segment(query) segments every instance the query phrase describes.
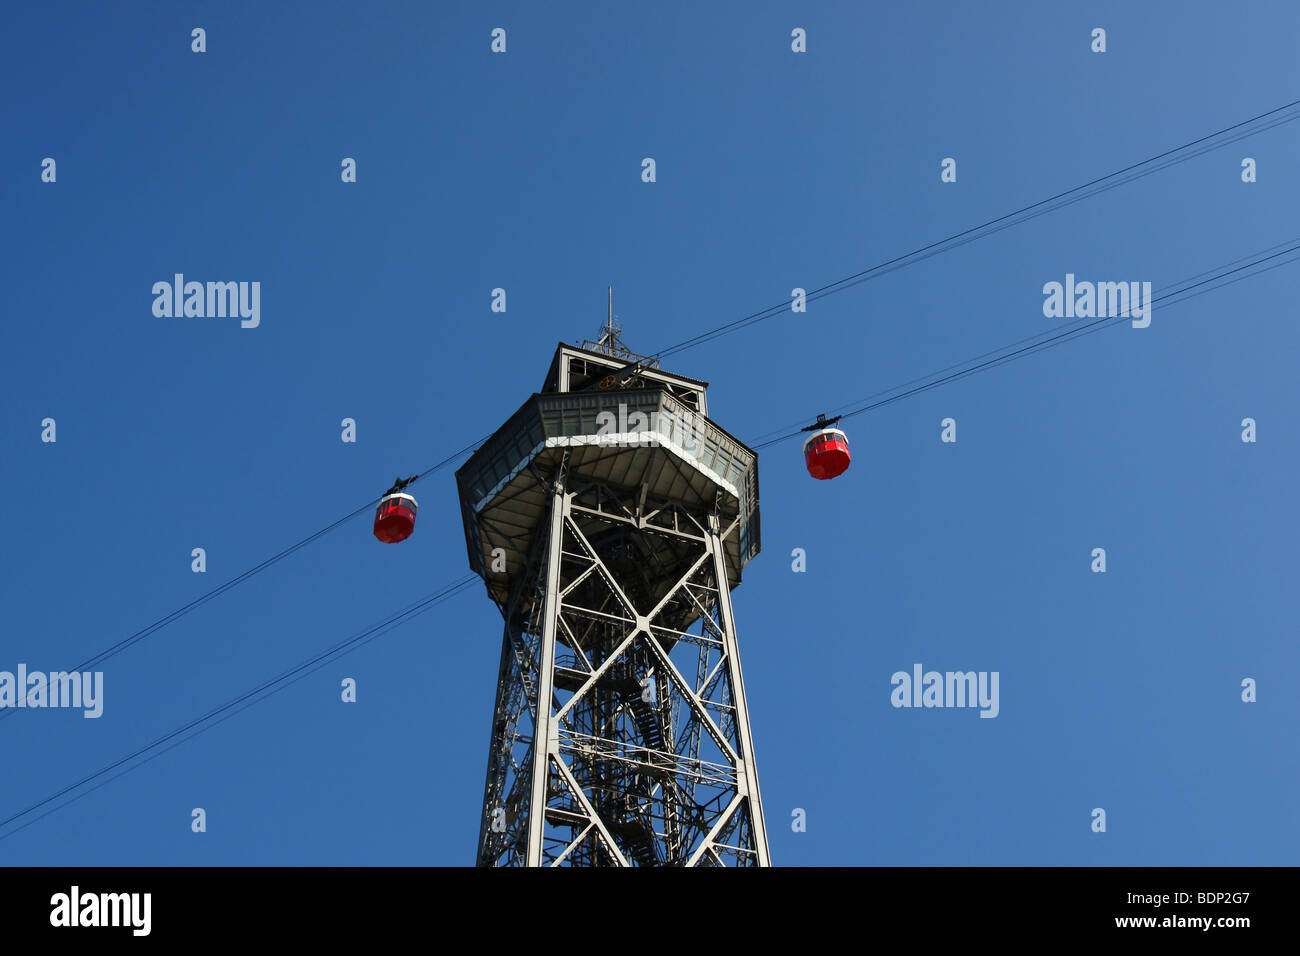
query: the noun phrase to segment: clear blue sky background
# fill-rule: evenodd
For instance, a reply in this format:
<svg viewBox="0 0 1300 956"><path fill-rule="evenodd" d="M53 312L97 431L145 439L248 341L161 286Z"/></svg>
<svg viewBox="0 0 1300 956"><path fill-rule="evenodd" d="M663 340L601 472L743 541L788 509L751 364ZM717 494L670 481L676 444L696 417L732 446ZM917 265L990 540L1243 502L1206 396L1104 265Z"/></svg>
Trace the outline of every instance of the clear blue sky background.
<svg viewBox="0 0 1300 956"><path fill-rule="evenodd" d="M1219 3L627 4L38 4L12 8L0 47L6 89L0 166L5 304L0 342L1 668L62 669L76 664L497 427L541 382L556 343L595 335L611 281L628 345L646 353L1299 97L1300 5L1284 0L1237 11ZM734 595L773 857L777 864L1294 864L1297 860L1296 424L1297 264L1154 313L1149 330L1121 326L852 420L853 468L834 483L808 479L795 441L761 453L763 548ZM4 864L470 864L474 857L499 644L499 614L479 586L0 842ZM1064 276L1170 284L1300 234L1300 124L1289 124L675 357L669 368L709 381L712 417L745 440L1048 328L1041 287ZM105 715L28 711L0 721L0 819L464 575L467 563L451 468L419 484L419 528L403 546L379 545L362 517L106 663ZM928 669L1000 671L1001 714L891 708L889 675L919 662ZM178 271L192 279L261 281L261 327L244 331L234 319L155 319L150 286ZM958 183L940 183L940 159L958 159ZM490 30L508 30L508 53L489 53ZM342 678L358 680L359 703L339 702ZM1240 182L1241 157L1258 160L1259 182ZM1108 549L1108 573L1089 572L1092 548ZM341 158L357 159L358 183L340 183ZM808 30L808 54L789 51L794 26ZM1094 26L1108 30L1108 53L1089 52ZM938 440L945 416L958 420L958 444ZM192 27L206 28L208 53L190 53ZM1258 420L1258 444L1239 441L1245 416ZM57 184L39 182L44 156L57 159ZM40 443L42 418L57 419L57 444ZM339 441L343 417L357 419L358 443ZM658 160L658 183L640 182L644 156ZM208 573L190 572L193 547L207 549ZM1258 703L1240 701L1242 678L1258 680ZM492 288L507 289L508 312L489 311ZM207 810L208 833L191 833L192 808ZM1107 809L1108 832L1090 831L1092 808ZM808 573L791 572L794 547L807 549ZM792 809L807 810L807 833L791 832Z"/></svg>

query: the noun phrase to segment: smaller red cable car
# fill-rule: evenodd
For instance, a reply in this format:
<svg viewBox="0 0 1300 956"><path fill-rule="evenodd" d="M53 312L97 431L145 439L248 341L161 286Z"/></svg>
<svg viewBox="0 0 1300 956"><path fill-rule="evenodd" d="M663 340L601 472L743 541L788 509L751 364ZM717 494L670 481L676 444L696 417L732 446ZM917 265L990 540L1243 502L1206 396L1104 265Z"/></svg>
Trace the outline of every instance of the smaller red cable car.
<svg viewBox="0 0 1300 956"><path fill-rule="evenodd" d="M815 432L805 441L803 446L807 470L814 479L823 480L833 479L847 470L851 462L847 436L841 429L830 427L839 420L839 416L828 420L819 414L817 423L802 430Z"/></svg>
<svg viewBox="0 0 1300 956"><path fill-rule="evenodd" d="M380 501L375 514L374 535L379 541L387 543L397 543L406 539L413 532L418 505L414 497L401 490L418 476L413 476L403 481L399 479Z"/></svg>

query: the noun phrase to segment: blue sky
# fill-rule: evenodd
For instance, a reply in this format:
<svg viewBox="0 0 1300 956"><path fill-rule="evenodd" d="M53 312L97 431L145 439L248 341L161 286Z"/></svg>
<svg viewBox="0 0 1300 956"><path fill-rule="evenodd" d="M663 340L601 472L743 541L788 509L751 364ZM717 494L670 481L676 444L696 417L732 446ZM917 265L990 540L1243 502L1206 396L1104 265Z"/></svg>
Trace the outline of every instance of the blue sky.
<svg viewBox="0 0 1300 956"><path fill-rule="evenodd" d="M0 178L7 305L0 350L3 422L0 670L70 668L497 427L541 383L556 343L595 336L610 282L629 346L647 353L1300 97L1300 6L1260 2L1244 14L1213 3L791 4L391 4L45 5L15 9L0 44L7 88ZM1117 327L852 419L853 467L840 480L812 482L794 441L761 452L763 545L734 596L773 860L778 864L1293 864L1297 860L1295 499L1295 266L1287 266ZM499 614L478 586L22 830L0 832L0 862L19 865L470 864L474 858L499 643ZM710 382L711 417L746 441L1048 328L1041 286L1065 276L1166 285L1296 237L1298 125L1290 123L673 357L668 368ZM50 709L0 719L1 819L461 577L468 569L451 468L418 484L419 527L402 546L379 545L361 517L105 663L103 717ZM1000 672L1000 713L890 707L890 675L913 667ZM153 316L151 286L179 272L194 280L261 282L261 322ZM492 28L507 29L507 53L489 52ZM792 28L807 29L808 53L790 52ZM940 183L942 158L957 159L958 182ZM942 418L957 419L958 442L940 443ZM340 702L342 678L358 681L358 703ZM190 52L191 28L207 30L207 53ZM192 548L207 549L207 574L191 573ZM1257 419L1258 442L1241 442L1241 418ZM342 158L357 159L357 183L340 182ZM1090 572L1092 548L1107 549L1107 573ZM1257 160L1258 182L1241 182L1241 158ZM207 833L190 832L192 808L206 809ZM340 441L342 418L357 420L357 443ZM1092 808L1107 810L1107 833L1091 832ZM41 183L42 158L57 160L57 182ZM656 159L657 183L641 182L642 158ZM507 289L507 312L489 311L495 287ZM807 573L791 571L791 549L806 549ZM40 441L44 418L57 420L57 443ZM1240 700L1245 677L1258 681L1258 702ZM791 832L793 808L807 811L807 832ZM1099 25L1108 51L1089 51Z"/></svg>

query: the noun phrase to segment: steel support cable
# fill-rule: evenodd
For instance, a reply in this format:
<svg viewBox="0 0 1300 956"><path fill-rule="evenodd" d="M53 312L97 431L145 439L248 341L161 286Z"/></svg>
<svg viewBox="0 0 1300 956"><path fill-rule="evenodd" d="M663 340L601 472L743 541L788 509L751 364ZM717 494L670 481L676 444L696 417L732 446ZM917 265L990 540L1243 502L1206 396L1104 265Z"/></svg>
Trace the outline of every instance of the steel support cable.
<svg viewBox="0 0 1300 956"><path fill-rule="evenodd" d="M925 376L840 407L853 409L842 414L840 418L850 418L885 406L902 399L1052 347L1120 322L1129 320L1132 316L1105 316L1061 330L1040 334ZM1300 242L1278 252L1256 258L1249 262L1194 282L1186 280L1163 294L1152 298L1148 304L1170 300L1168 304L1177 304L1195 296L1254 276L1292 262L1300 261L1300 257L1284 260L1257 272L1208 288L1202 287L1243 271L1300 251ZM797 429L751 446L756 451L803 434L803 429ZM918 381L925 383L911 388L906 387ZM960 369L950 374L943 374L954 367ZM1020 345L1038 338L1036 344ZM872 400L882 395L891 395L877 401ZM984 361L979 360L989 355L997 356Z"/></svg>
<svg viewBox="0 0 1300 956"><path fill-rule="evenodd" d="M170 742L168 746L137 764L127 767L107 781L74 796L67 802L0 836L3 840L112 781L247 708L266 699L334 660L410 620L466 588L476 580L476 575L469 574L379 623L324 651L140 748L0 821L0 830L58 799ZM1128 316L1111 317L1107 316L1052 334L1046 340L1022 347L899 394L845 413L844 418L855 416L940 385L1016 359L1098 330ZM1175 288L1151 299L1149 304L1173 299L1173 304L1299 260L1300 256L1285 259L1257 272L1208 288L1203 287L1240 272L1300 251L1300 242L1282 250L1194 282L1175 283ZM282 557L340 525L373 505L373 501L281 554ZM416 480L446 465L484 440L480 440L418 475ZM753 446L757 450L800 435L801 429ZM257 567L270 566L279 556ZM194 734L175 740L191 730ZM1204 271L1193 278L1207 275ZM209 725L217 716L222 718Z"/></svg>
<svg viewBox="0 0 1300 956"><path fill-rule="evenodd" d="M170 742L168 746L138 764L126 768L105 782L74 796L71 800L0 836L0 841L132 770L216 725L203 726L220 716L220 722L265 699L343 655L411 619L468 587L477 577L471 573L400 612L292 668L140 748L0 821L0 830L69 793ZM1128 316L1105 317L1057 332L1034 344L1024 346L884 399L842 414L843 419L856 416L921 392L1086 335ZM187 613L333 530L375 505L381 499L376 498L317 532L81 664L77 671L103 661ZM1174 283L1177 287L1151 299L1148 305L1172 299L1171 305L1299 260L1300 256L1278 262L1262 270L1207 289L1201 287L1278 258L1300 251L1300 243L1192 283ZM485 441L484 437L416 475L410 485L446 466ZM801 429L752 446L756 451L800 435ZM1012 345L1043 338L1039 335ZM190 731L195 732L180 740L175 740Z"/></svg>
<svg viewBox="0 0 1300 956"><path fill-rule="evenodd" d="M1212 149L1230 144L1252 132L1202 149L1195 153L1140 172L1088 193L1077 195L1013 220L1002 223L978 234L969 236L892 264L883 265L869 274L848 278L805 294L805 302L813 302L919 263L1021 224L1043 215L1060 210L1091 197L1185 161ZM787 301L707 334L689 347L705 344L723 336L789 312L791 303ZM1298 113L1288 119L1275 121L1272 126L1300 118Z"/></svg>
<svg viewBox="0 0 1300 956"><path fill-rule="evenodd" d="M153 756L157 756L211 728L203 726L224 714L222 721L247 707L264 700L322 666L415 617L473 584L477 576L469 574L379 623L324 651L140 748L0 821L0 830L58 799L170 742L176 741ZM845 413L843 417L852 417L967 375L1014 360L1101 328L1129 316L1099 318L1054 334L1044 341L1023 347L891 397ZM1299 242L1282 250L1194 282L1175 283L1176 288L1150 300L1150 304L1168 300L1181 301L1259 274L1253 273L1210 288L1203 287L1243 271L1300 251ZM86 790L59 806L0 837L4 839L96 789ZM754 446L758 449L795 437L802 431L797 431ZM1300 260L1300 255L1274 264L1261 272ZM108 782L148 762L149 758L114 775ZM459 456L463 451L441 462L438 468ZM175 740L190 731L196 732L180 740Z"/></svg>
<svg viewBox="0 0 1300 956"><path fill-rule="evenodd" d="M921 261L1101 193L1275 127L1300 118L1300 111L1277 116L1300 105L1300 100L1296 100L1147 158L1085 183L931 243L805 293L805 299L812 301ZM663 358L781 314L791 309L789 299L780 303L693 336L654 354L654 358ZM1273 116L1269 122L1247 131L1242 128ZM1236 132L1233 136L1214 143L1208 141ZM1175 155L1194 148L1201 147L1183 156Z"/></svg>
<svg viewBox="0 0 1300 956"><path fill-rule="evenodd" d="M937 248L913 253L873 268L869 273L848 277L804 295L805 301L812 302L921 262L1071 205L1189 160L1205 153L1231 144L1268 129L1300 118L1300 111L1293 115L1272 121L1268 124L1199 149L1191 153L1138 172L1095 189L1057 202L956 241L940 242ZM708 343L715 339L790 311L790 301L786 301L701 335L686 348Z"/></svg>
<svg viewBox="0 0 1300 956"><path fill-rule="evenodd" d="M344 516L204 594L89 658L71 670L75 672L83 671L105 661L164 628L192 611L239 585L376 506L383 496L379 496ZM417 475L411 484L442 469L485 441L486 437L437 462ZM0 710L0 720L10 717L21 708L9 707Z"/></svg>
<svg viewBox="0 0 1300 956"><path fill-rule="evenodd" d="M325 650L219 706L71 784L66 786L0 821L0 830L58 799L170 742L175 747L216 724L208 724L215 718L224 714L223 720L240 712L226 713L242 704L241 710L260 702L314 671L412 619L465 589L477 580L477 575L470 574L445 585L440 589L380 622ZM51 812L66 806L97 788L84 791L58 807L0 836L0 840L5 839ZM143 765L146 761L127 767L110 779L114 779ZM180 740L175 739L192 730L196 732ZM152 756L158 756L172 748L167 747Z"/></svg>
<svg viewBox="0 0 1300 956"><path fill-rule="evenodd" d="M1296 100L1082 184L833 282L807 293L805 299L813 301L860 283L984 237L1162 169L1300 117L1300 113L1277 117L1300 104L1300 100ZM102 662L140 641L339 527L375 505L380 499L376 498L340 519L113 645L77 666L78 671ZM697 335L656 353L654 357L663 358L780 314L789 308L789 302L783 302ZM487 435L415 476L411 484L449 464L487 440ZM1198 151L1121 180L1123 176L1197 146L1203 146ZM1235 137L1214 143L1209 141L1269 117L1275 117L1270 123L1238 133ZM7 708L0 712L0 721L10 716L14 709ZM1068 201L1051 206L1066 197L1072 197Z"/></svg>
<svg viewBox="0 0 1300 956"><path fill-rule="evenodd" d="M1029 336L879 391L858 400L825 410L824 414L831 416L876 398L898 391L916 383L929 380L955 369L961 368L988 357L1001 354L1023 344L1058 335L1063 330L1054 327ZM1210 274L1264 255L1292 244L1300 243L1300 236L1245 256L1243 256L1155 290L1158 294L1188 284ZM754 436L752 448L760 447L768 438L801 429L796 422ZM1252 277L1248 275L1239 277L1223 284L1225 286ZM1260 270L1260 273L1285 265L1285 261ZM1189 298L1215 290L1211 287L1192 294Z"/></svg>

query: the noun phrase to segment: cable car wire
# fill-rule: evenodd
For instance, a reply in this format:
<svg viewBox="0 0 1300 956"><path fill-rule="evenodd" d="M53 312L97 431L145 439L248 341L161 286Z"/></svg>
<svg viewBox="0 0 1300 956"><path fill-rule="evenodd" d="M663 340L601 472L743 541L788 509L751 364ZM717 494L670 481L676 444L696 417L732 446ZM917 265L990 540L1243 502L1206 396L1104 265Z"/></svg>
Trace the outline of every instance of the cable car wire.
<svg viewBox="0 0 1300 956"><path fill-rule="evenodd" d="M835 281L805 294L805 299L813 301L1020 224L1240 140L1300 118L1300 111L1218 142L1209 141L1300 105L1298 99L1092 180ZM173 747L204 731L203 724L241 704L251 706L283 688L282 681L301 679L304 670L317 667L396 626L467 587L476 577L470 574L398 614L194 720L176 730L0 822L0 830L45 805L193 729L202 728ZM1103 317L1050 335L1034 344L1015 348L1042 336L1034 336L997 351L996 357L978 362L993 353L984 353L971 365L875 402L870 399L916 383L918 379L868 397L869 404L843 413L842 418L853 417L925 391L1078 338L1128 317ZM77 665L77 672L92 667L118 654L376 506L380 496ZM780 314L789 308L788 300L691 337L653 354L659 360ZM1295 246L1152 298L1149 304L1172 299L1172 305L1221 286L1185 295L1197 288L1300 249ZM488 440L488 435L468 445L409 479L408 486L438 471ZM774 445L802 434L802 428L751 446L756 450ZM0 715L1 721L18 708L6 708ZM249 703L249 699L269 689L271 693ZM1274 264L1261 272L1298 260L1294 259ZM1177 155L1198 145L1202 148L1182 156ZM922 379L954 369L954 365ZM1242 276L1223 285L1251 277Z"/></svg>
<svg viewBox="0 0 1300 956"><path fill-rule="evenodd" d="M1091 197L1267 130L1300 118L1300 111L1283 116L1275 116L1300 105L1300 99L1286 104L1165 151L1115 171L962 231L823 286L805 294L805 301L816 300L943 253ZM785 301L693 336L654 354L655 358L661 359L789 311L790 300ZM1208 142L1269 117L1275 118L1257 128L1244 131L1218 142ZM1198 146L1202 148L1181 156L1174 155ZM1148 169L1141 169L1162 160L1168 161Z"/></svg>
<svg viewBox="0 0 1300 956"><path fill-rule="evenodd" d="M810 302L907 266L1090 197L1239 140L1300 118L1300 112L1280 117L1276 116L1300 105L1299 99L1183 144L1090 181L962 231L813 290L804 297ZM107 660L266 569L375 506L381 498L377 497L336 521L100 652L74 668L79 671ZM788 300L699 334L653 354L661 359L778 315L789 308ZM417 475L408 483L412 484L444 467L485 442L490 435L468 445ZM1220 142L1208 142L1269 117L1277 117L1259 128L1247 130ZM0 710L0 721L12 715L14 709ZM1202 149L1184 156L1175 155L1198 145ZM785 436L753 447L764 447L790 437ZM1150 169L1140 169L1164 159L1170 161ZM1117 178L1133 172L1126 180Z"/></svg>
<svg viewBox="0 0 1300 956"><path fill-rule="evenodd" d="M1097 330L1112 319L1105 318L1052 333L1041 333L946 368L874 394L859 401L867 401L919 382L926 383L861 408L846 412L842 417L852 417L947 383L1054 346ZM370 509L384 496L379 496L223 584L79 664L74 670L82 671L106 660L153 634L216 597L233 588ZM1297 250L1300 245L1281 251L1152 299L1152 303L1179 296L1200 286ZM440 470L484 443L491 435L481 438L415 475L407 482L408 486ZM801 428L751 445L756 451L800 435ZM10 717L20 708L0 709L0 720ZM958 371L934 381L927 380L960 367ZM1016 348L1026 342L1042 339L1044 334L1048 337L1034 345ZM832 410L851 408L853 403ZM991 354L998 357L980 362ZM1203 272L1190 278L1195 279L1207 274ZM1288 263L1282 262L1260 272ZM966 368L972 362L980 363Z"/></svg>
<svg viewBox="0 0 1300 956"><path fill-rule="evenodd" d="M315 670L410 620L463 590L477 580L477 575L468 574L382 621L343 641L134 751L0 821L0 830L58 799L166 744L173 743L137 764L127 767L107 781L73 796L70 800L0 836L3 840L112 781L247 708L266 699ZM1051 347L1130 318L1126 316L1100 318L1057 332L1034 344L1021 347L890 397L841 414L838 418L848 418L885 406L901 399ZM1205 272L1177 284L1169 291L1152 298L1149 303L1170 300L1174 304L1300 260L1300 255L1273 264L1265 269L1216 285L1210 284L1265 263L1300 251L1300 241L1284 249L1204 278ZM253 573L335 528L373 505L373 501L254 569ZM449 457L412 479L412 483L453 461L466 451L482 443L483 439ZM800 429L751 447L757 450L798 436L808 429ZM175 740L191 730L196 731L187 737ZM1021 342L1042 338L1035 336ZM222 719L209 725L217 716ZM128 646L123 642L117 650Z"/></svg>
<svg viewBox="0 0 1300 956"><path fill-rule="evenodd" d="M58 799L168 743L173 743L144 760L127 767L99 786L140 767L155 757L188 740L245 709L268 698L318 669L409 621L460 592L478 580L477 575L468 574L345 640L340 642L240 695L71 784L66 786L0 821L0 830ZM83 791L64 803L0 836L3 840L98 788L98 786ZM227 713L241 704L245 705L232 713ZM192 729L196 732L177 740ZM219 721L209 724L215 718L224 714Z"/></svg>
<svg viewBox="0 0 1300 956"><path fill-rule="evenodd" d="M1061 330L1040 334L921 377L832 410L853 408L841 414L840 418L850 418L885 406L899 400L1055 346L1128 320L1131 316L1105 316ZM1300 252L1300 241L1287 248L1269 255L1261 255L1251 261L1198 281L1184 280L1168 291L1151 299L1149 304L1169 300L1168 304L1177 304L1197 296L1300 260L1300 256L1279 262L1253 273L1207 288L1201 287L1278 258ZM799 436L804 429L799 428L750 446L755 451ZM900 389L904 391L876 401L872 400ZM1041 340L1031 345L1021 344L1036 339ZM925 383L911 388L906 387L917 382ZM955 367L959 370L944 375ZM983 361L989 355L997 356Z"/></svg>
<svg viewBox="0 0 1300 956"><path fill-rule="evenodd" d="M383 496L378 496L353 511L195 599L84 661L71 670L84 671L114 656L171 624L192 611L239 585L376 506ZM442 469L485 441L486 437L447 457L416 475L408 484L409 485ZM0 708L0 720L10 717L21 708Z"/></svg>
<svg viewBox="0 0 1300 956"><path fill-rule="evenodd" d="M1005 352L1023 344L1058 335L1062 330L1055 327L969 358L872 394L862 399L832 408L830 412L842 412L859 404L905 388L916 383L926 381L949 371L963 367L985 358ZM1251 254L1234 259L1215 267L1157 289L1158 294L1180 286L1187 285L1210 274L1281 249L1289 244L1300 243L1300 236ZM765 440L772 436L791 437L785 434L797 426L793 423L755 436L750 448L760 448L773 443ZM1221 285L1202 289L1186 297L1192 298L1258 275L1287 264L1288 260L1267 267L1249 275L1237 277ZM1047 347L1055 347L1060 341ZM1283 256L1290 250L1283 250Z"/></svg>

